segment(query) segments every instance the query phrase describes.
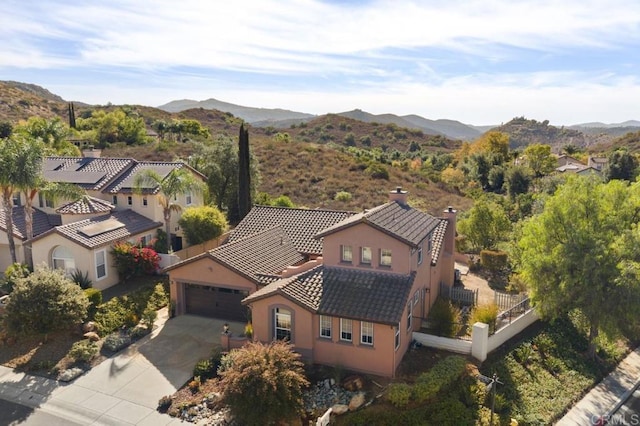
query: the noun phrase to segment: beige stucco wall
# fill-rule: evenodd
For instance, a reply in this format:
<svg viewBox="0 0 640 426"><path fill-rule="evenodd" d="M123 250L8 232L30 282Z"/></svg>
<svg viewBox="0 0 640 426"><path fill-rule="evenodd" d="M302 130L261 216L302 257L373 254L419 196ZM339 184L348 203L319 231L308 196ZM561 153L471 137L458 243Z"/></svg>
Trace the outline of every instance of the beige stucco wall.
<svg viewBox="0 0 640 426"><path fill-rule="evenodd" d="M253 294L257 289L255 283L244 276L230 269L224 265L207 256L202 258L178 267L169 271L171 298L175 306L175 314L180 315L186 312L186 304L184 292L184 283L192 283L201 285L218 286L242 290Z"/></svg>
<svg viewBox="0 0 640 426"><path fill-rule="evenodd" d="M0 231L0 277L9 266L13 263L10 253L9 246L9 240L5 231ZM24 248L20 239L14 237L14 242L15 244L17 261L21 263L25 263Z"/></svg>

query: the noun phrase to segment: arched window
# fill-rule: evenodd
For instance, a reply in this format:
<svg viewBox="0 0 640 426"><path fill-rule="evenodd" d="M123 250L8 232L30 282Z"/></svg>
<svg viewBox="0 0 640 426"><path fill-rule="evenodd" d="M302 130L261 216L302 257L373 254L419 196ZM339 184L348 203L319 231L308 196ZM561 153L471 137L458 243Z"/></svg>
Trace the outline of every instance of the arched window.
<svg viewBox="0 0 640 426"><path fill-rule="evenodd" d="M53 269L63 269L66 274L71 274L75 269L75 261L73 255L69 249L63 246L58 246L53 250L52 257Z"/></svg>

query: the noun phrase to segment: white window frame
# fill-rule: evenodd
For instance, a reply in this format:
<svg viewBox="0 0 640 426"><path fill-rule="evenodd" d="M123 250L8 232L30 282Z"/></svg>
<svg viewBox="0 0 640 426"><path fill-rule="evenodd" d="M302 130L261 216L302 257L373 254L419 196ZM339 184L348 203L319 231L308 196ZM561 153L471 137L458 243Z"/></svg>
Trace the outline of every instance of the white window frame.
<svg viewBox="0 0 640 426"><path fill-rule="evenodd" d="M71 251L67 247L63 246L58 246L53 249L52 255L52 264L54 269L63 269L66 275L69 276L74 272L76 268L75 264L75 260ZM71 257L64 257L59 255L62 254L66 254ZM59 265L61 261L62 265ZM55 255L58 254L58 256Z"/></svg>
<svg viewBox="0 0 640 426"><path fill-rule="evenodd" d="M185 195L185 203L187 206L191 205L193 200L192 199L192 194L191 192L187 192Z"/></svg>
<svg viewBox="0 0 640 426"><path fill-rule="evenodd" d="M372 262L372 248L370 247L361 247L361 263L364 264L370 265ZM369 253L366 256L365 253Z"/></svg>
<svg viewBox="0 0 640 426"><path fill-rule="evenodd" d="M416 305L418 304L420 297L420 290L417 290L414 294L413 300L413 304Z"/></svg>
<svg viewBox="0 0 640 426"><path fill-rule="evenodd" d="M400 323L398 323L397 327L396 327L394 340L395 346L395 350L397 350L400 346Z"/></svg>
<svg viewBox="0 0 640 426"><path fill-rule="evenodd" d="M381 249L380 252L380 266L389 267L392 265L392 253L391 249ZM388 261L384 260L384 259L388 258Z"/></svg>
<svg viewBox="0 0 640 426"><path fill-rule="evenodd" d="M424 258L422 246L418 248L418 265L421 265L423 261L423 257Z"/></svg>
<svg viewBox="0 0 640 426"><path fill-rule="evenodd" d="M340 321L340 340L346 342L353 342L353 320L349 319L341 318Z"/></svg>
<svg viewBox="0 0 640 426"><path fill-rule="evenodd" d="M411 300L410 299L407 305L407 331L410 331L412 327L413 309L413 304Z"/></svg>
<svg viewBox="0 0 640 426"><path fill-rule="evenodd" d="M96 281L106 278L108 274L107 269L107 255L106 250L103 249L95 252L95 259L96 265L95 263L96 273ZM101 265L104 268L103 273L103 275L100 275L100 269ZM100 259L99 260L99 255L102 255L102 263L99 263Z"/></svg>
<svg viewBox="0 0 640 426"><path fill-rule="evenodd" d="M320 326L319 334L321 338L331 339L332 337L332 317L321 315L319 317L319 328Z"/></svg>
<svg viewBox="0 0 640 426"><path fill-rule="evenodd" d="M374 326L372 322L367 322L363 321L360 323L361 327L361 336L360 340L361 344L366 345L373 346L374 338Z"/></svg>
<svg viewBox="0 0 640 426"><path fill-rule="evenodd" d="M341 262L351 263L353 259L353 253L352 246L348 245L341 245Z"/></svg>
<svg viewBox="0 0 640 426"><path fill-rule="evenodd" d="M292 312L284 308L274 308L274 339L281 340L292 341ZM280 338L278 336L278 331L283 331L289 336ZM288 328L285 326L288 322Z"/></svg>

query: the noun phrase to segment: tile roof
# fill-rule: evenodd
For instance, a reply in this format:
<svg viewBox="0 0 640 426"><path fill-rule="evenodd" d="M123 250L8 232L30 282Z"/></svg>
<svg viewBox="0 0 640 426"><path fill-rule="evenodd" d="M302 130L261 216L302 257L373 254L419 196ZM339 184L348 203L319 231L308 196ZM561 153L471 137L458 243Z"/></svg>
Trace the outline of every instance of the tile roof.
<svg viewBox="0 0 640 426"><path fill-rule="evenodd" d="M60 216L47 214L38 209L34 209L33 216L33 233L34 237L46 232L61 224ZM13 224L14 236L22 240L26 240L26 225L24 212L24 208L16 206L17 207L13 207ZM4 208L0 207L0 229L5 233L7 228L6 225L4 212Z"/></svg>
<svg viewBox="0 0 640 426"><path fill-rule="evenodd" d="M432 236L432 259L431 261L432 265L436 265L441 252L443 250L444 240L449 221L446 219L438 219L441 221L435 229Z"/></svg>
<svg viewBox="0 0 640 426"><path fill-rule="evenodd" d="M431 233L440 223L440 219L401 203L393 201L373 208L352 216L336 224L325 229L316 236L322 237L359 223L366 223L412 246L417 247L419 243Z"/></svg>
<svg viewBox="0 0 640 426"><path fill-rule="evenodd" d="M62 182L75 184L87 190L100 190L114 178L136 162L135 160L124 158L113 158L99 157L95 158L85 157L46 157L44 161L43 170L43 174L45 179L52 182Z"/></svg>
<svg viewBox="0 0 640 426"><path fill-rule="evenodd" d="M232 232L229 241L231 242L279 225L289 237L299 253L322 255L322 240L314 238L317 233L324 229L352 216L355 212L330 210L292 208L268 206L254 206L248 214L237 226Z"/></svg>
<svg viewBox="0 0 640 426"><path fill-rule="evenodd" d="M164 270L168 271L187 264L204 257L210 257L216 260L259 284L266 284L280 277L275 276L287 267L301 262L305 259L298 252L284 231L280 227L276 227L223 245L202 254L178 263Z"/></svg>
<svg viewBox="0 0 640 426"><path fill-rule="evenodd" d="M81 214L104 213L110 213L115 207L114 205L104 200L89 196L83 196L78 200L64 205L57 209L56 212L62 214Z"/></svg>
<svg viewBox="0 0 640 426"><path fill-rule="evenodd" d="M162 222L156 222L131 210L124 210L114 212L110 214L78 221L56 227L32 239L34 241L52 233L56 233L74 242L87 248L91 249L110 244L114 242L129 239L131 236L156 229L163 226Z"/></svg>
<svg viewBox="0 0 640 426"><path fill-rule="evenodd" d="M295 276L274 282L252 294L242 301L246 304L276 294L280 294L318 314L396 325L400 322L415 278L415 273L407 275L321 265L313 269Z"/></svg>
<svg viewBox="0 0 640 426"><path fill-rule="evenodd" d="M108 193L133 193L135 176L139 173L145 170L153 170L164 179L172 170L181 168L185 166L185 164L181 162L137 162L134 166L130 168L124 173L112 181L104 191ZM156 187L154 188L149 188L151 193L157 193L160 188Z"/></svg>

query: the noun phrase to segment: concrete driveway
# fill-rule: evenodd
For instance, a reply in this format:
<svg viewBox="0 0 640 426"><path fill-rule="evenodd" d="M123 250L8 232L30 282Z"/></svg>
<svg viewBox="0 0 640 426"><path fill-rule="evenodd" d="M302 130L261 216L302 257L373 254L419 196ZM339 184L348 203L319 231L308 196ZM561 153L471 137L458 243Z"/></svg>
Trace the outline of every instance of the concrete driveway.
<svg viewBox="0 0 640 426"><path fill-rule="evenodd" d="M52 414L77 424L96 425L163 425L180 423L179 421L156 411L157 403L162 396L172 394L190 379L195 364L198 360L208 357L214 347L220 345L220 334L225 321L186 315L167 320L166 309L160 311L156 327L151 334L132 345L121 353L107 360L69 384L63 384L43 378L34 378L23 373L15 373L9 369L0 370L0 398L27 406L47 414ZM234 335L243 332L244 324L228 322ZM38 382L38 387L29 386L30 381ZM28 415L23 424L30 424Z"/></svg>

